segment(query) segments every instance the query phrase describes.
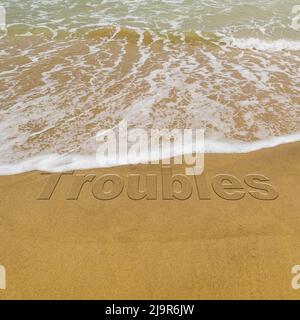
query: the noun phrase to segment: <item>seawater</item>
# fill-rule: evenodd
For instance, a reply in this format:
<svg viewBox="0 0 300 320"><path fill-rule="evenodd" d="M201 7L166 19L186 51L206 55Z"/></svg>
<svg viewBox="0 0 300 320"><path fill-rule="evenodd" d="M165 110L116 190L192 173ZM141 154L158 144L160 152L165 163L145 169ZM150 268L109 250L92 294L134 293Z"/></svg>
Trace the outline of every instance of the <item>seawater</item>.
<svg viewBox="0 0 300 320"><path fill-rule="evenodd" d="M153 129L200 128L205 130L206 152L247 152L284 143L300 140L300 32L291 25L296 14L291 11L298 1L207 0L167 0L163 1L143 0L103 1L55 0L1 0L0 5L6 9L7 29L0 31L0 174L9 174L38 169L43 170L62 170L98 167L95 154L97 148L96 135L99 130L116 128L121 121L126 120L132 128Z"/></svg>

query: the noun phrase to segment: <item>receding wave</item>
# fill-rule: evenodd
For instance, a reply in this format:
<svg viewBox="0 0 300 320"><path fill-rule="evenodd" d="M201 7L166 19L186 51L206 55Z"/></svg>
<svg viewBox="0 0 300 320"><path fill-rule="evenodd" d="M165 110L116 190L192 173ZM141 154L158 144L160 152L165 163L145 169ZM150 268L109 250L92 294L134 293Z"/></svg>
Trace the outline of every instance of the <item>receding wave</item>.
<svg viewBox="0 0 300 320"><path fill-rule="evenodd" d="M206 152L247 152L299 140L300 124L300 89L299 85L300 63L300 45L299 32L290 27L292 1L284 2L267 0L251 1L192 0L168 1L139 0L118 2L102 1L72 1L66 6L67 1L39 0L35 2L17 0L13 2L4 0L9 15L7 29L0 32L0 174L13 173L37 169L45 170L80 169L101 166L95 162L96 145L95 138L99 130L110 130L126 119L131 128L154 129L204 129L206 141Z"/></svg>
<svg viewBox="0 0 300 320"><path fill-rule="evenodd" d="M267 40L256 38L237 38L233 39L226 39L225 41L227 45L235 47L242 49L253 49L263 51L269 51L273 52L282 51L300 51L300 41L287 40L283 39L275 40Z"/></svg>
<svg viewBox="0 0 300 320"><path fill-rule="evenodd" d="M45 154L43 155L39 155L10 164L0 164L0 175L9 175L18 174L35 170L51 172L64 172L74 170L78 170L93 169L101 167L104 168L132 164L139 164L148 163L148 161L128 161L126 156L118 155L119 159L117 163L115 159L112 159L110 163L108 158L102 163L93 155L67 154L62 155L56 154ZM274 137L268 140L264 140L250 143L245 143L238 141L224 141L206 140L205 145L205 153L246 153L259 150L265 148L269 148L288 143L300 141L300 133L291 135L279 137ZM176 153L176 149L175 152L170 155L175 156L181 155L181 153ZM203 152L203 150L195 150L192 152Z"/></svg>
<svg viewBox="0 0 300 320"><path fill-rule="evenodd" d="M15 24L9 26L6 31L2 31L2 37L44 37L50 40L56 40L58 41L76 39L87 39L97 41L104 39L113 39L111 38L125 39L131 43L137 43L141 41L144 44L149 45L155 41L166 41L175 44L187 43L196 46L216 46L235 47L241 49L250 49L275 52L278 51L300 51L300 41L281 39L274 40L270 39L268 40L261 38L234 38L215 34L211 32L191 31L179 32L181 31L166 31L148 30L119 26L103 26L99 27L95 26L83 27L72 30L57 30L44 26L35 26L23 24Z"/></svg>

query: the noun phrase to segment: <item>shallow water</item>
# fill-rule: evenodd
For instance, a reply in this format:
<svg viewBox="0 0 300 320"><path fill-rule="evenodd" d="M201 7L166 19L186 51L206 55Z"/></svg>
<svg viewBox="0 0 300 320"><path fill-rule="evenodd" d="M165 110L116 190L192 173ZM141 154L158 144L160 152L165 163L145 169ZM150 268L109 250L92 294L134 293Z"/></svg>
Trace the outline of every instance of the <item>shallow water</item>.
<svg viewBox="0 0 300 320"><path fill-rule="evenodd" d="M300 32L291 27L294 15L292 8L298 1L231 1L227 0L203 1L148 1L82 1L42 0L38 1L10 0L0 2L7 10L7 29L0 33L0 174L19 172L35 169L56 169L85 168L95 166L96 134L99 130L113 128L123 120L127 120L131 127L146 128L205 128L206 152L245 152L286 142L300 140Z"/></svg>

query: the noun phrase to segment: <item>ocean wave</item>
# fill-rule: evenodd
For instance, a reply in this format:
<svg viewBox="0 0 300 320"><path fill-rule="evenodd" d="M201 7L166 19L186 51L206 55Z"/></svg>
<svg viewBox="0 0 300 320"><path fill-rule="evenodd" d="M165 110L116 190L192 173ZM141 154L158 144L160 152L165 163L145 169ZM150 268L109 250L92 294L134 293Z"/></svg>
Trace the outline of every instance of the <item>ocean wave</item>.
<svg viewBox="0 0 300 320"><path fill-rule="evenodd" d="M142 44L146 45L159 40L166 41L175 44L180 44L185 43L198 46L230 47L244 50L248 49L255 50L272 52L285 51L300 51L300 41L283 39L272 40L268 40L260 38L247 38L229 37L218 33L195 31L162 30L162 31L138 28L127 26L116 25L106 26L88 26L70 29L71 30L64 29L58 30L45 26L36 26L18 23L9 26L2 36L11 37L33 37L38 36L58 41L82 38L89 40L94 41L106 38L109 39L125 39L130 43L136 43L142 39Z"/></svg>
<svg viewBox="0 0 300 320"><path fill-rule="evenodd" d="M229 39L224 38L224 42L225 41L227 45L241 49L252 49L262 51L267 51L274 52L287 50L285 51L299 51L300 49L300 41L296 41L283 39L275 40L267 40L256 38L233 38Z"/></svg>
<svg viewBox="0 0 300 320"><path fill-rule="evenodd" d="M288 135L299 131L299 80L300 42L295 30L280 27L288 26L287 21L280 23L282 15L275 17L273 7L266 11L275 18L270 20L265 9L258 20L253 22L249 17L256 14L256 4L244 14L241 6L227 6L224 1L224 8L216 8L211 14L211 7L207 7L207 15L203 17L203 9L197 0L198 11L187 1L185 7L185 15L181 6L161 7L161 2L151 5L145 0L142 11L137 0L124 17L124 8L80 6L62 14L55 4L50 10L50 1L41 0L36 7L19 10L18 18L11 21L1 38L0 75L1 79L0 138L0 174L10 174L34 170L58 171L93 168L101 166L91 154L96 154L94 138L99 130L112 128L125 119L132 127L168 129L201 128L206 132L206 152L217 153L247 152L299 140L299 134ZM48 5L41 11L42 2ZM8 7L7 11L12 16L12 9ZM128 164L124 159L120 164Z"/></svg>
<svg viewBox="0 0 300 320"><path fill-rule="evenodd" d="M143 154L140 159L132 162L128 162L127 157L123 157L119 155L119 160L116 164L115 159L110 162L106 158L104 163L99 163L96 158L96 154L92 155L66 154L67 155L51 154L45 154L36 156L10 164L0 164L0 175L10 175L33 171L56 172L63 172L77 170L82 170L120 166L147 163L147 161L143 161ZM223 154L230 153L248 153L267 148L270 148L289 143L300 141L300 133L297 133L288 135L276 137L259 141L250 142L232 141L220 140L220 141L208 139L205 140L205 153ZM175 152L170 156L172 157L182 155ZM193 152L203 152L203 150L193 150ZM162 159L160 157L157 161Z"/></svg>
<svg viewBox="0 0 300 320"><path fill-rule="evenodd" d="M174 44L180 44L185 43L194 44L219 45L220 37L212 33L203 33L195 31L184 31L184 32L168 30L160 30L162 31L148 29L136 28L128 26L115 25L89 26L69 29L56 29L45 26L36 26L28 24L23 24L19 23L8 26L2 36L5 37L37 37L37 36L59 41L63 40L80 39L95 40L95 41L107 38L108 39L125 39L132 43L136 43L142 39L144 45L150 44L154 41L167 41Z"/></svg>

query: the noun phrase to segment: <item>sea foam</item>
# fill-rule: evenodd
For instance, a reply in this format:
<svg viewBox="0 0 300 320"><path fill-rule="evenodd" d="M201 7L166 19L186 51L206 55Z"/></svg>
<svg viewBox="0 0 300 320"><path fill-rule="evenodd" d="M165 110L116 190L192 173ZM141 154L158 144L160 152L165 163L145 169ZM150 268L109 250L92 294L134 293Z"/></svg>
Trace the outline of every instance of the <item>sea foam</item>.
<svg viewBox="0 0 300 320"><path fill-rule="evenodd" d="M11 164L0 164L0 175L10 175L33 171L37 170L47 172L63 172L76 170L80 170L112 167L126 165L147 163L147 161L140 160L128 162L127 157L119 155L118 164L113 159L110 163L106 157L105 163L98 162L95 155L85 155L68 154L64 155L52 154L46 154L37 156ZM257 151L262 149L275 147L284 144L300 141L300 133L277 137L259 141L251 142L227 141L205 140L205 153L225 154L228 153L247 153ZM170 156L176 156L181 155L175 151ZM193 150L193 152L197 152L199 150ZM201 154L204 150L200 150Z"/></svg>
<svg viewBox="0 0 300 320"><path fill-rule="evenodd" d="M267 0L247 1L198 0L160 1L139 0L127 1L72 1L58 0L16 1L4 0L0 3L7 9L8 15L6 32L0 34L0 79L1 83L0 102L0 174L10 174L33 170L60 171L108 166L114 162L103 164L96 161L96 147L93 139L100 130L114 128L124 119L133 127L145 129L156 128L189 128L204 129L206 137L206 152L223 153L247 152L299 140L300 90L299 85L300 63L300 47L299 32L291 27L293 0L284 2ZM119 165L127 165L126 159L121 156Z"/></svg>
<svg viewBox="0 0 300 320"><path fill-rule="evenodd" d="M277 52L280 51L300 51L300 41L296 41L283 39L273 40L267 40L256 38L224 38L224 42L225 41L227 45L235 47L241 49L251 49L263 51Z"/></svg>

